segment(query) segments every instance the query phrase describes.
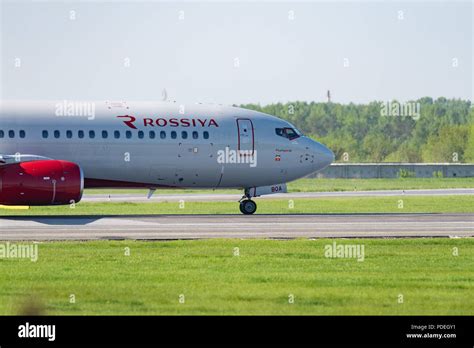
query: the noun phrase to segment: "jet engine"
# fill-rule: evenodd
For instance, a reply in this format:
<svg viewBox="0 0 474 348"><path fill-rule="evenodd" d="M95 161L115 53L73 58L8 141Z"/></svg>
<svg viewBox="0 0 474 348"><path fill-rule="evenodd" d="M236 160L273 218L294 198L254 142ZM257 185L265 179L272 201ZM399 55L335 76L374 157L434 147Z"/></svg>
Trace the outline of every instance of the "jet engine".
<svg viewBox="0 0 474 348"><path fill-rule="evenodd" d="M39 160L37 161L13 163L0 166L0 204L7 205L28 205L32 206L51 205L65 205L79 202L81 200L84 186L84 177L81 168L76 164L71 162L59 160Z"/></svg>

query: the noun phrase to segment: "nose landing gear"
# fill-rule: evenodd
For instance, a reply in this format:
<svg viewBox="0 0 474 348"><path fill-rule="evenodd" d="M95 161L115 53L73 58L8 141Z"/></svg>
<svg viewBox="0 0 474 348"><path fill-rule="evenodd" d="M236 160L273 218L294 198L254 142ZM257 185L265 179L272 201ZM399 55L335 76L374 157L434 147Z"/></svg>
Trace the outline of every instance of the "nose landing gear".
<svg viewBox="0 0 474 348"><path fill-rule="evenodd" d="M239 208L242 213L246 215L249 215L254 214L257 209L257 205L254 201L249 198L251 198L249 194L247 188L244 195L239 202L240 203Z"/></svg>
<svg viewBox="0 0 474 348"><path fill-rule="evenodd" d="M246 200L241 201L239 207L241 212L246 215L250 215L256 212L257 206L255 202L249 199L244 199Z"/></svg>

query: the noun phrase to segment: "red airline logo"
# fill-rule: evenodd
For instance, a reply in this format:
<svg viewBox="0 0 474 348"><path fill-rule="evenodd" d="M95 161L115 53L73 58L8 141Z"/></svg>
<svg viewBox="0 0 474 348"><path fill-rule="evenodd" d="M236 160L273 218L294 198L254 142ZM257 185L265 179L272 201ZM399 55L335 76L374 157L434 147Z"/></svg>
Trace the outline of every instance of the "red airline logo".
<svg viewBox="0 0 474 348"><path fill-rule="evenodd" d="M185 127L210 127L212 126L219 127L215 119L185 118L172 118L168 119L164 118L155 118L157 119L149 118L143 118L143 126L146 127L150 126L151 127L166 127L164 126L176 127L180 126ZM137 129L135 122L137 121L136 117L128 115L124 115L122 116L117 116L117 118L123 118L126 120L123 120L124 124L133 129Z"/></svg>
<svg viewBox="0 0 474 348"><path fill-rule="evenodd" d="M132 116L126 115L122 116L116 116L119 118L128 118L128 120L124 120L123 122L129 127L133 129L137 129L137 128L134 124L134 123L136 120L136 118Z"/></svg>

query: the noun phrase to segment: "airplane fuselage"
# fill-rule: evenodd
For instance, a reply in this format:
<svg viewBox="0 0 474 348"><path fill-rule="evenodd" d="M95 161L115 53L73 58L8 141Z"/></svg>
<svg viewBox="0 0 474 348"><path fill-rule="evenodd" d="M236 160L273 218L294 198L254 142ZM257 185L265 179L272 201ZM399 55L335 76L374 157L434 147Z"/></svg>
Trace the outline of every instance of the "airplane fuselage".
<svg viewBox="0 0 474 348"><path fill-rule="evenodd" d="M84 174L86 187L151 187L228 188L247 188L285 183L297 179L324 168L333 160L332 152L319 143L305 136L293 133L288 128L297 132L291 124L276 117L240 108L211 105L199 105L187 106L166 102L134 102L130 103L86 102L82 105L52 102L2 102L0 109L0 154L13 154L32 155L69 161L79 164Z"/></svg>

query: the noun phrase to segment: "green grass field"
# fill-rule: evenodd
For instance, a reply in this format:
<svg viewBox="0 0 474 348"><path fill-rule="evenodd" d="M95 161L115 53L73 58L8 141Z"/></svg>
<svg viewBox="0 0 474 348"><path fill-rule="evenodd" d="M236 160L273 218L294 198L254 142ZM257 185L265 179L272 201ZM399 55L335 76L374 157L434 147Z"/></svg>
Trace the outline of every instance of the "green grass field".
<svg viewBox="0 0 474 348"><path fill-rule="evenodd" d="M320 239L282 241L270 240L213 240L158 242L112 241L80 242L51 242L39 244L39 258L37 262L24 259L0 259L0 315L32 313L76 315L121 315L240 314L389 315L474 315L474 239ZM325 258L325 246L334 243L364 245L364 260L360 262L353 258ZM131 255L124 255L128 247ZM72 294L76 303L71 303Z"/></svg>
<svg viewBox="0 0 474 348"><path fill-rule="evenodd" d="M423 178L369 179L305 179L307 178L288 183L288 192L321 192L344 191L352 191L385 190L430 189L463 188L474 188L474 178ZM214 192L221 193L241 193L241 190L224 189L222 190L205 190L183 189L158 189L156 194L208 193ZM106 194L121 193L142 193L146 195L147 190L141 189L113 189L109 190L95 189L88 189L85 193L90 194L108 193Z"/></svg>
<svg viewBox="0 0 474 348"><path fill-rule="evenodd" d="M474 239L420 238L416 239L363 239L231 240L161 241L148 242L136 241L48 242L38 243L39 257L37 263L26 259L0 259L0 315L22 314L83 315L241 315L308 315L474 315ZM313 199L258 199L258 213L278 214L285 213L472 213L474 209L474 195L458 196L333 197ZM147 203L109 203L80 203L75 206L33 207L28 210L0 210L0 215L94 215L191 214L239 214L237 202L186 202L182 209L177 202ZM292 192L386 189L410 189L474 187L474 181L467 179L324 180L304 179L289 185ZM361 263L354 258L325 258L325 246L334 243L364 246L364 259Z"/></svg>
<svg viewBox="0 0 474 348"><path fill-rule="evenodd" d="M274 199L256 200L258 204L257 214L264 214L333 213L460 213L474 213L474 196L470 195L460 196L404 196L382 197L345 197L309 199ZM32 207L28 210L10 210L0 209L0 216L29 215L130 215L153 214L240 214L237 202L184 202L184 207L180 208L180 202L142 203L118 203L107 202L103 203L78 203L75 207L63 206Z"/></svg>

